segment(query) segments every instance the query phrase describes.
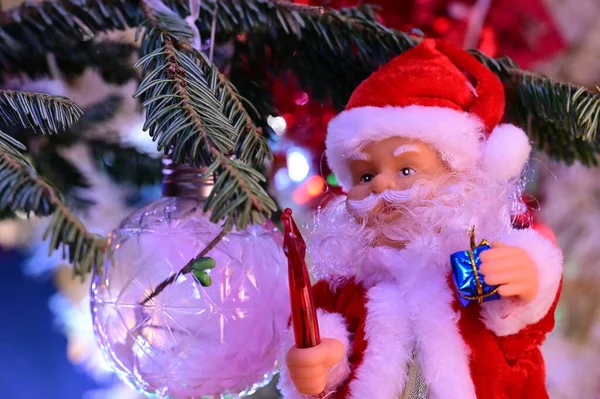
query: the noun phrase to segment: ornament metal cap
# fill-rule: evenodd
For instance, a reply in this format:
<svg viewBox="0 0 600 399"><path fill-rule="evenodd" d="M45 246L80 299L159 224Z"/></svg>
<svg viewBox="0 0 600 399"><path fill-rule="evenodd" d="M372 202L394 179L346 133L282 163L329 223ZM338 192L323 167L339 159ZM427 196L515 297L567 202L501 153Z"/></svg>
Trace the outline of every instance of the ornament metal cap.
<svg viewBox="0 0 600 399"><path fill-rule="evenodd" d="M170 156L168 155L163 158L163 166L162 197L191 197L202 200L207 199L214 185L214 180L212 176L206 176L205 172L207 168L196 168L186 164L180 164L174 163Z"/></svg>

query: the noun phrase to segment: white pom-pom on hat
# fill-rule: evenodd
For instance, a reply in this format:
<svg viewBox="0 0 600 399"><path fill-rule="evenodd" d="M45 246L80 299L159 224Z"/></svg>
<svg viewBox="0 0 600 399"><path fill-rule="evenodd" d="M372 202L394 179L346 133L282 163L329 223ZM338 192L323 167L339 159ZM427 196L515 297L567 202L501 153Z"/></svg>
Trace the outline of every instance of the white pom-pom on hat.
<svg viewBox="0 0 600 399"><path fill-rule="evenodd" d="M525 132L517 126L510 124L501 124L494 128L484 144L482 151L481 166L489 173L496 177L497 181L506 181L519 176L522 172L531 152L531 144L529 139Z"/></svg>

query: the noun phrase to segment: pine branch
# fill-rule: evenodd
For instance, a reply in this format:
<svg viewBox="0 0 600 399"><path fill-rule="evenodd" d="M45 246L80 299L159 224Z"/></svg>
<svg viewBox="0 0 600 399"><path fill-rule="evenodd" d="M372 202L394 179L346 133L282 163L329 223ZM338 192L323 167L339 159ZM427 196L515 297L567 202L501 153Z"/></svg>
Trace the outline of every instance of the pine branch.
<svg viewBox="0 0 600 399"><path fill-rule="evenodd" d="M53 185L38 174L32 164L21 152L26 149L19 141L0 131L0 210L16 211L20 210L28 214L33 213L39 216L53 216L43 237L50 240L49 249L50 253L62 246L63 255L73 264L75 274L82 274L91 271L93 266L102 267L104 255L107 245L104 239L88 232L80 221L68 208L62 195ZM0 91L0 120L7 124L17 124L47 134L55 133L60 129L68 128L81 116L81 109L69 99L41 94L9 91Z"/></svg>
<svg viewBox="0 0 600 399"><path fill-rule="evenodd" d="M52 184L39 176L30 162L20 152L25 148L22 144L0 131L0 211L8 210L12 212L19 210L27 214L34 213L40 216L54 215L43 237L50 240L50 253L62 246L63 255L73 264L75 273L80 275L91 271L94 264L102 268L107 243L103 238L88 232L76 216L72 214L66 205L63 197Z"/></svg>
<svg viewBox="0 0 600 399"><path fill-rule="evenodd" d="M600 90L595 92L570 84L556 82L544 76L519 69L515 63L508 58L493 59L477 51L470 52L495 73L501 80L505 87L507 102L506 116L509 121L525 128L537 147L546 152L553 158L570 164L576 160L588 165L596 165L596 155L600 149L599 123L600 115Z"/></svg>
<svg viewBox="0 0 600 399"><path fill-rule="evenodd" d="M577 117L577 125L585 131L585 139L589 141L593 140L597 138L600 127L599 118L600 120L600 86L596 86L596 92L592 92L583 87L580 88L573 94L572 99L569 103L567 108L567 112L571 111L571 107L576 111Z"/></svg>
<svg viewBox="0 0 600 399"><path fill-rule="evenodd" d="M69 160L60 155L59 151L60 147L55 145L52 142L47 141L35 144L38 148L29 151L28 156L31 160L31 164L35 169L40 177L47 181L51 181L53 186L64 195L66 203L70 209L81 214L89 209L89 207L96 202L82 195L80 190L90 188L89 183L78 167Z"/></svg>
<svg viewBox="0 0 600 399"><path fill-rule="evenodd" d="M55 53L58 68L64 75L68 77L81 75L86 69L91 68L97 70L105 82L118 85L122 85L133 79L139 79L133 66L138 57L139 49L135 44L129 43L125 43L112 40L103 40L101 41L94 41L80 42L69 48L64 48L60 51Z"/></svg>
<svg viewBox="0 0 600 399"><path fill-rule="evenodd" d="M381 26L371 8L363 6L338 11L292 4L284 1L252 0L220 0L215 22L217 40L227 40L244 32L254 62L270 65L275 74L290 69L296 74L303 88L319 100L330 99L339 110L343 107L355 87L375 69L397 55L415 46L422 39ZM598 127L597 94L586 91L576 97L577 87L554 82L546 78L521 71L508 59L495 60L473 51L477 58L496 73L503 81L509 94L508 119L530 127L529 133L535 141L544 134L540 127L552 124L554 133L563 136L562 141L571 145L585 131L585 140L592 140ZM60 0L52 5L47 3L37 6L22 6L14 12L0 14L0 25L4 34L10 37L0 49L1 54L22 44L15 39L17 32L33 38L39 48L49 49L53 44L86 39L82 32L92 33L124 26L116 24L112 6L122 11L129 26L138 25L143 18L143 11L138 0L84 0L81 4L71 0ZM210 32L216 0L203 0L197 25L203 37L207 37ZM187 0L172 0L165 3L182 17L188 15ZM64 22L56 32L45 29L60 20L73 22L68 27ZM270 104L256 104L259 109L272 108ZM570 101L577 101L582 105L578 107ZM84 22L76 25L75 17ZM18 25L17 20L30 22ZM261 102L268 102L269 98L263 98ZM551 153L560 153L556 148Z"/></svg>
<svg viewBox="0 0 600 399"><path fill-rule="evenodd" d="M143 15L139 7L139 1L111 0L61 0L57 1L46 1L36 4L26 3L16 8L0 13L0 40L0 63L18 60L22 54L29 52L42 54L49 50L57 50L64 46L89 40L99 33L111 30L123 30L129 27L136 27L141 23Z"/></svg>
<svg viewBox="0 0 600 399"><path fill-rule="evenodd" d="M0 13L0 64L8 66L32 55L61 51L78 43L87 41L100 32L139 26L145 18L140 0L56 0L33 4L26 3L16 8ZM284 1L258 0L203 0L197 24L203 38L210 35L214 9L218 9L215 21L216 41L226 41L242 33L256 33L282 30L288 34L301 34L301 29L307 22L313 24L328 13L322 8L295 5ZM183 17L189 15L188 0L168 0L164 3ZM27 41L20 40L27 36ZM337 16L336 11L330 12ZM352 10L348 15L354 15Z"/></svg>
<svg viewBox="0 0 600 399"><path fill-rule="evenodd" d="M336 109L342 110L355 87L375 70L396 55L408 50L418 43L420 39L405 33L388 29L379 23L372 8L365 6L321 12L311 12L301 13L302 8L287 9L278 2L278 8L263 9L264 18L269 21L269 29L253 31L247 37L246 42L250 48L249 52L260 64L269 66L273 75L280 75L287 71L292 71L297 77L302 88L319 101L331 100Z"/></svg>
<svg viewBox="0 0 600 399"><path fill-rule="evenodd" d="M249 103L253 104L255 112L251 112L254 123L261 128L266 139L269 141L276 135L272 128L267 124L267 117L271 115L278 115L279 113L274 104L274 98L271 89L274 77L267 73L257 58L252 56L251 50L245 41L236 40L234 55L230 64L230 81L238 90Z"/></svg>
<svg viewBox="0 0 600 399"><path fill-rule="evenodd" d="M89 40L82 42L67 43L59 49L54 50L53 56L56 62L53 66L57 67L63 77L68 81L82 75L85 70L94 69L100 74L105 82L113 84L120 85L138 77L133 66L138 57L139 48L133 44L104 39L100 41ZM47 53L39 53L28 50L25 54L21 54L8 63L4 62L4 70L0 70L0 83L4 80L3 73L23 74L34 80L44 77L50 76L52 72ZM0 54L0 65L2 64Z"/></svg>
<svg viewBox="0 0 600 399"><path fill-rule="evenodd" d="M61 145L69 145L78 140L89 135L90 131L97 129L99 124L106 122L113 118L121 109L123 102L123 97L119 95L111 94L96 103L90 105L82 111L74 104L73 105L80 115L79 119L59 135L45 136L46 139L54 144ZM10 126L0 123L0 128L5 129L5 132L15 137L18 135L26 143L34 137L39 137L37 134L37 129L30 127L23 129L23 125ZM41 95L40 100L47 98L53 101L56 97L48 95ZM17 123L16 118L12 117L9 123ZM68 99L67 103L72 102ZM2 113L0 109L0 118ZM24 92L17 92L22 94Z"/></svg>
<svg viewBox="0 0 600 399"><path fill-rule="evenodd" d="M82 113L81 109L71 100L67 98L35 93L28 93L8 90L4 91L0 90L0 122L10 125L20 125L26 128L31 128L38 132L46 134L52 134L65 129L70 126L78 120Z"/></svg>
<svg viewBox="0 0 600 399"><path fill-rule="evenodd" d="M241 230L249 223L262 222L275 208L275 204L260 185L265 178L252 167L261 164L266 157L270 157L270 150L265 140L247 113L237 92L231 84L202 53L198 52L188 44L193 33L184 20L175 15L168 15L143 7L148 16L147 30L142 43L142 51L145 55L138 64L142 68L143 80L135 96L141 96L146 110L146 123L144 127L158 144L158 149L166 154L172 149L171 156L174 162L208 167L207 174L215 177L215 185L205 205L205 211L211 211L211 221L216 222L224 219Z"/></svg>
<svg viewBox="0 0 600 399"><path fill-rule="evenodd" d="M158 148L171 156L172 162L207 167L205 174L214 178L215 183L205 203L204 212L210 212L210 220L215 223L224 220L221 233L175 275L162 281L142 303L143 305L159 294L180 275L191 272L195 263L212 249L235 225L239 231L251 223L260 223L276 209L276 205L263 188L264 176L254 168L272 155L266 141L247 113L237 92L231 84L205 56L191 47L192 30L183 19L174 14L167 14L143 5L144 11L148 18L142 44L143 56L138 65L142 67L143 79L134 97L142 97L146 113L145 129L149 129L151 137L158 142Z"/></svg>

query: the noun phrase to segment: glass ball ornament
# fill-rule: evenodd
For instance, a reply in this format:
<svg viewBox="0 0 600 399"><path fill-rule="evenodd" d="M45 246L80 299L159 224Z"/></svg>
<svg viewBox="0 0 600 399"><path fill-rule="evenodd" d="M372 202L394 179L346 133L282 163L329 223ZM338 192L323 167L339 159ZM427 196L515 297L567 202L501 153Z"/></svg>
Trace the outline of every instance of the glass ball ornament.
<svg viewBox="0 0 600 399"><path fill-rule="evenodd" d="M207 255L216 261L216 267L206 270L211 285L205 286L207 279L188 273L176 276L182 267L199 254L221 231L220 226L213 224L202 210L202 199L165 197L135 212L109 235L109 252L107 263L100 273L94 275L91 291L91 304L95 333L104 355L119 377L141 392L159 397L216 399L239 398L250 395L269 382L278 369L280 343L290 315L287 276L287 261L282 249L282 237L275 227L253 225L243 231L234 231L225 236ZM172 283L154 297L148 299L161 283L171 278Z"/></svg>

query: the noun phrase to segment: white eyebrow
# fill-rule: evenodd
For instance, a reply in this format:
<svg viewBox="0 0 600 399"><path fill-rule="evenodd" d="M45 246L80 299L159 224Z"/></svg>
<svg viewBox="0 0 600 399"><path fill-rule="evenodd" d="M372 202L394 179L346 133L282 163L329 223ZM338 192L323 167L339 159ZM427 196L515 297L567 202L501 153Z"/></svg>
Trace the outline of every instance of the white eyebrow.
<svg viewBox="0 0 600 399"><path fill-rule="evenodd" d="M366 161L367 160L371 158L367 155L368 154L358 152L360 153L355 153L349 156L348 159L349 161L358 160Z"/></svg>
<svg viewBox="0 0 600 399"><path fill-rule="evenodd" d="M403 146L399 146L393 153L393 156L396 157L406 152L420 152L420 149L417 147L413 145L401 145Z"/></svg>

